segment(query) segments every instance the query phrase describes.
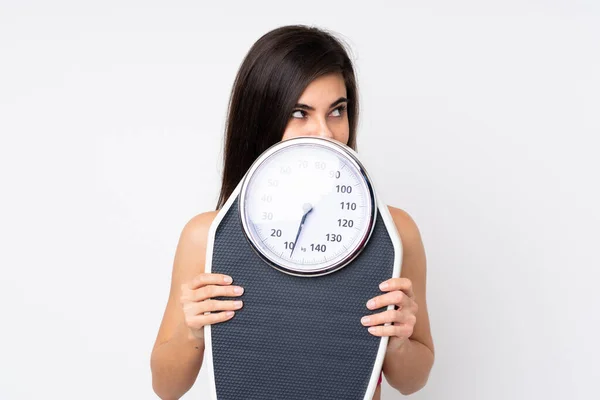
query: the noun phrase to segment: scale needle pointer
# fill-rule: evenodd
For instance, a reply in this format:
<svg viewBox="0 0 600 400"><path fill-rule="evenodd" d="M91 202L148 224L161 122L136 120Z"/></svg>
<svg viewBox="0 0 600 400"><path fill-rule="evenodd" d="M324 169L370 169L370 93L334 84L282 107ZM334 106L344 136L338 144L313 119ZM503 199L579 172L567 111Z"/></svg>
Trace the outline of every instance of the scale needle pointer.
<svg viewBox="0 0 600 400"><path fill-rule="evenodd" d="M293 255L294 250L296 247L297 241L304 224L307 216L312 210L313 209L311 204L306 202L303 206L303 212L304 212L300 223L294 243L292 247L292 252L291 250L290 259Z"/></svg>

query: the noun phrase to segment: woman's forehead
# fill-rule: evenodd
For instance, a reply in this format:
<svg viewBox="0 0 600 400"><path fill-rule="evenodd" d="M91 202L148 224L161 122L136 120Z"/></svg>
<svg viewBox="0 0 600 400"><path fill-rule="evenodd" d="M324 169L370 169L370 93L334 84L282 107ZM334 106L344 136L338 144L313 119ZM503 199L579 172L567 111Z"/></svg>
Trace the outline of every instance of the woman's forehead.
<svg viewBox="0 0 600 400"><path fill-rule="evenodd" d="M340 73L331 73L315 79L308 85L298 100L298 103L309 105L315 107L321 107L326 108L341 97L348 97L344 80Z"/></svg>

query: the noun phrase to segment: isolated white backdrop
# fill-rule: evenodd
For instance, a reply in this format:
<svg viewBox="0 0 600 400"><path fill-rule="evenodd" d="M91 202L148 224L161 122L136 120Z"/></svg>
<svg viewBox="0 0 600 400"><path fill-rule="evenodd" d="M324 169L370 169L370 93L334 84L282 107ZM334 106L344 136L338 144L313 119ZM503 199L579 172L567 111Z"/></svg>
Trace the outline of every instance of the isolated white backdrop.
<svg viewBox="0 0 600 400"><path fill-rule="evenodd" d="M227 100L236 70L253 42L270 29L295 22L316 25L342 34L352 48L363 100L358 150L376 178L385 201L411 213L421 230L428 257L428 299L437 358L429 383L414 399L498 400L511 399L600 399L598 280L600 234L598 136L600 132L600 7L596 1L482 1L320 2L217 2L108 0L100 2L0 0L0 304L0 399L152 399L149 357L167 297L173 256L181 228L194 215L214 208L219 184L222 138ZM207 379L204 368L186 399L206 399ZM401 398L384 384L383 399Z"/></svg>

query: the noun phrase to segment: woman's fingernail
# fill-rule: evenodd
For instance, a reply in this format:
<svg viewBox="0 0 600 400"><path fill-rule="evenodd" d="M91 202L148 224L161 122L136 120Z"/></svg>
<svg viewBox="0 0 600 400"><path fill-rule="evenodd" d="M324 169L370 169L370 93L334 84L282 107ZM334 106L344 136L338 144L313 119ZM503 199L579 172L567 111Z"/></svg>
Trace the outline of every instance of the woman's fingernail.
<svg viewBox="0 0 600 400"><path fill-rule="evenodd" d="M370 300L367 304L368 309L369 308L373 308L375 307L375 303L374 300Z"/></svg>
<svg viewBox="0 0 600 400"><path fill-rule="evenodd" d="M235 287L234 290L235 293L238 294L242 294L244 290L243 288L239 287Z"/></svg>
<svg viewBox="0 0 600 400"><path fill-rule="evenodd" d="M238 308L242 307L242 303L243 305L242 301L234 301L234 307Z"/></svg>
<svg viewBox="0 0 600 400"><path fill-rule="evenodd" d="M363 317L361 320L362 323L366 325L367 324L370 322L370 318L368 317Z"/></svg>
<svg viewBox="0 0 600 400"><path fill-rule="evenodd" d="M375 327L371 327L369 329L368 327L368 331L371 333L374 333L375 331Z"/></svg>
<svg viewBox="0 0 600 400"><path fill-rule="evenodd" d="M387 289L389 285L387 282L384 282L380 284L380 289L383 290Z"/></svg>
<svg viewBox="0 0 600 400"><path fill-rule="evenodd" d="M227 317L231 317L234 313L234 311L227 311L226 314Z"/></svg>
<svg viewBox="0 0 600 400"><path fill-rule="evenodd" d="M225 282L228 283L232 283L233 280L232 279L230 276L225 276L224 279Z"/></svg>

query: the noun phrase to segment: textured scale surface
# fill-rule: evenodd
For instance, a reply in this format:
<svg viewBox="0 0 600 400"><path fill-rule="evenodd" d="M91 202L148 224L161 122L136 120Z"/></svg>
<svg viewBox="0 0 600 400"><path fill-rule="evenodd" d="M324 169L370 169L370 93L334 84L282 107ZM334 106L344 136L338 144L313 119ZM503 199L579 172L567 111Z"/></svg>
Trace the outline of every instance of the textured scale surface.
<svg viewBox="0 0 600 400"><path fill-rule="evenodd" d="M290 276L277 270L265 262L252 248L243 232L236 199L217 228L213 252L211 272L232 275L235 284L244 287L245 291L240 298L245 304L231 320L211 326L214 376L218 400L363 400L370 379L381 339L370 334L360 321L361 317L385 310L368 310L366 303L369 299L382 293L378 287L379 283L391 277L393 272L394 249L383 220L378 212L374 231L365 249L351 264L329 275L311 278Z"/></svg>

